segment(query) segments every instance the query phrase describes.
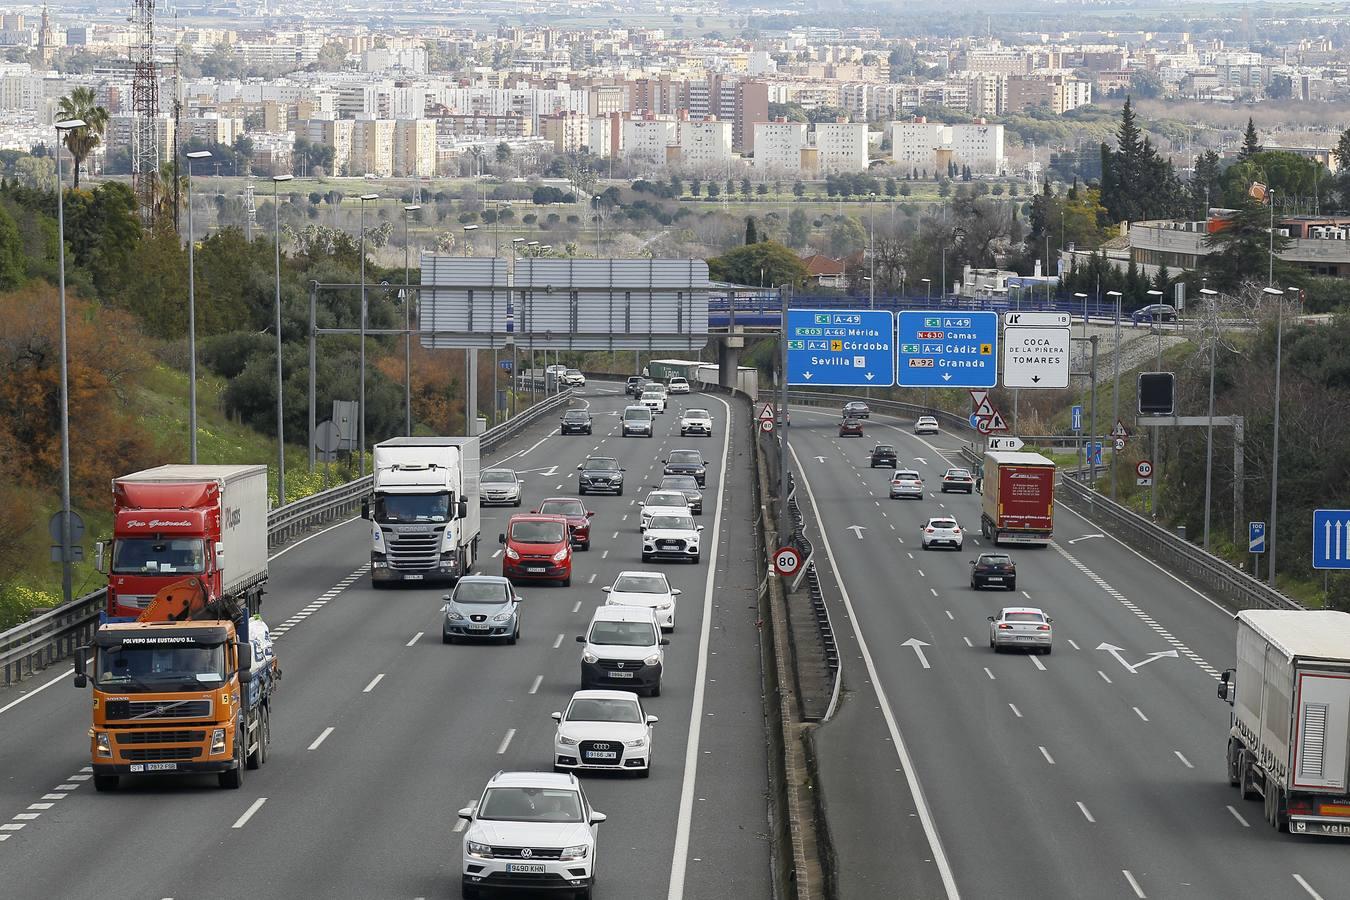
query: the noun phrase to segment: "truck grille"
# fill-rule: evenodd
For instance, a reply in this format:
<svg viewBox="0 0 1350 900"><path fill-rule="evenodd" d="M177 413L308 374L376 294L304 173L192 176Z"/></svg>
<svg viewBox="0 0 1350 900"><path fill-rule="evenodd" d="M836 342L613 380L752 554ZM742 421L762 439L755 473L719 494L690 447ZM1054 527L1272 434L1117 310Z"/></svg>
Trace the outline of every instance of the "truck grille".
<svg viewBox="0 0 1350 900"><path fill-rule="evenodd" d="M130 719L203 718L211 716L211 700L166 701L139 701L115 700L106 704L105 712L107 719Z"/></svg>
<svg viewBox="0 0 1350 900"><path fill-rule="evenodd" d="M154 744L177 743L199 743L205 740L205 731L195 730L151 731L145 730L118 732L116 738L118 744Z"/></svg>
<svg viewBox="0 0 1350 900"><path fill-rule="evenodd" d="M413 534L387 534L386 545L388 549L387 559L391 568L404 571L432 570L437 567L442 536L439 532Z"/></svg>
<svg viewBox="0 0 1350 900"><path fill-rule="evenodd" d="M493 846L491 850L493 858L548 860L558 860L561 856L561 848L528 848L529 856L523 855L526 848Z"/></svg>
<svg viewBox="0 0 1350 900"><path fill-rule="evenodd" d="M159 747L122 750L121 754L124 759L135 762L173 761L182 761L195 759L200 757L203 751L202 747Z"/></svg>
<svg viewBox="0 0 1350 900"><path fill-rule="evenodd" d="M623 755L621 742L615 741L582 741L579 746L582 762L588 765L606 765L619 766ZM613 758L595 758L590 755L592 751L609 752L614 754Z"/></svg>

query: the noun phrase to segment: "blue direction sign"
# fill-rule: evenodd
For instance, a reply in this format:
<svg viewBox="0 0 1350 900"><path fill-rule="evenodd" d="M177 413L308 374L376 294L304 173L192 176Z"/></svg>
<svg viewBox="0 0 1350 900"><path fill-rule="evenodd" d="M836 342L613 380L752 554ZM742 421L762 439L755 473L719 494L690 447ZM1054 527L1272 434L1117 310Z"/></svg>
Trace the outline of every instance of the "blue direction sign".
<svg viewBox="0 0 1350 900"><path fill-rule="evenodd" d="M507 372L511 372L513 368L513 364L512 360L501 360L499 364L501 369Z"/></svg>
<svg viewBox="0 0 1350 900"><path fill-rule="evenodd" d="M940 387L991 388L997 385L997 360L998 314L994 312L956 312L938 311L903 311L899 313L898 348L898 385L902 387Z"/></svg>
<svg viewBox="0 0 1350 900"><path fill-rule="evenodd" d="M1350 510L1334 510L1320 509L1313 512L1313 538L1312 557L1313 567L1317 569L1350 569Z"/></svg>
<svg viewBox="0 0 1350 900"><path fill-rule="evenodd" d="M1261 554L1266 552L1266 523L1262 521L1249 522L1249 552L1255 554Z"/></svg>
<svg viewBox="0 0 1350 900"><path fill-rule="evenodd" d="M1083 413L1083 407L1080 405L1074 405L1071 409L1071 429L1075 432L1081 432L1083 429L1082 423Z"/></svg>
<svg viewBox="0 0 1350 900"><path fill-rule="evenodd" d="M789 309L787 320L787 371L789 385L863 386L891 386L895 383L894 316L890 311L859 310L855 311Z"/></svg>

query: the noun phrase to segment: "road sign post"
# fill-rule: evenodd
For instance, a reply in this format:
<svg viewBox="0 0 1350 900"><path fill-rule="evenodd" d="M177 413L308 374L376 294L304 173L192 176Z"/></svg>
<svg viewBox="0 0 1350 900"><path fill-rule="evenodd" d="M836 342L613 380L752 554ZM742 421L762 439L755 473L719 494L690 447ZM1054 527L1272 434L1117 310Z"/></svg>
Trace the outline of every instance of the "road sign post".
<svg viewBox="0 0 1350 900"><path fill-rule="evenodd" d="M860 387L878 386L891 387L895 382L895 331L894 316L891 312L870 310L850 311L807 309L790 309L787 314L786 345L788 384Z"/></svg>
<svg viewBox="0 0 1350 900"><path fill-rule="evenodd" d="M997 384L998 313L981 311L956 314L940 311L901 311L899 315L898 338L897 384L902 387L941 387L994 388Z"/></svg>

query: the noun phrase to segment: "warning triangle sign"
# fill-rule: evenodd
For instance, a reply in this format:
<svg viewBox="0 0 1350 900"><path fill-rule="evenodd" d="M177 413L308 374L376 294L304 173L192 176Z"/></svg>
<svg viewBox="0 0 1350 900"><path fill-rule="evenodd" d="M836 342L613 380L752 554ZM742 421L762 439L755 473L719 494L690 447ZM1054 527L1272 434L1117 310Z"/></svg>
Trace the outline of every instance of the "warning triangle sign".
<svg viewBox="0 0 1350 900"><path fill-rule="evenodd" d="M988 391L982 390L968 390L972 400L973 406L978 410L981 406L985 404L988 396Z"/></svg>
<svg viewBox="0 0 1350 900"><path fill-rule="evenodd" d="M974 414L979 418L988 418L998 415L996 411L986 396L980 401Z"/></svg>
<svg viewBox="0 0 1350 900"><path fill-rule="evenodd" d="M989 425L988 430L990 433L999 432L1008 432L1008 427L1001 414L995 410L989 420Z"/></svg>
<svg viewBox="0 0 1350 900"><path fill-rule="evenodd" d="M1114 428L1111 433L1111 436L1116 437L1127 437L1127 432L1123 424L1120 420L1117 420Z"/></svg>
<svg viewBox="0 0 1350 900"><path fill-rule="evenodd" d="M760 412L758 417L760 421L774 419L774 411L771 403L766 402Z"/></svg>

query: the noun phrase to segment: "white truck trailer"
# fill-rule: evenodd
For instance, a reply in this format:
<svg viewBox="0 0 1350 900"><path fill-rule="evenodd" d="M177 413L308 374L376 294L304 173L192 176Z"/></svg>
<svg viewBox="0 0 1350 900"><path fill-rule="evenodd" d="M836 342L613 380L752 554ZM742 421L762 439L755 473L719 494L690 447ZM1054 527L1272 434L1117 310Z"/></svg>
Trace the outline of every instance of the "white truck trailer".
<svg viewBox="0 0 1350 900"><path fill-rule="evenodd" d="M1266 821L1278 830L1303 835L1350 837L1350 621L1349 613L1330 611L1278 610L1246 610L1237 614L1236 667L1222 673L1217 695L1233 707L1226 754L1229 783L1240 788L1244 799L1263 798Z"/></svg>
<svg viewBox="0 0 1350 900"><path fill-rule="evenodd" d="M481 522L479 487L480 476L480 441L475 437L399 437L375 445L372 495L363 502L362 517L372 521L371 576L374 587L395 582L453 582L470 571L477 557Z"/></svg>

